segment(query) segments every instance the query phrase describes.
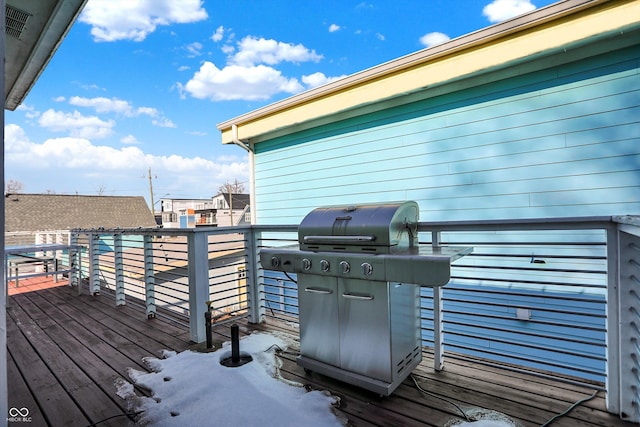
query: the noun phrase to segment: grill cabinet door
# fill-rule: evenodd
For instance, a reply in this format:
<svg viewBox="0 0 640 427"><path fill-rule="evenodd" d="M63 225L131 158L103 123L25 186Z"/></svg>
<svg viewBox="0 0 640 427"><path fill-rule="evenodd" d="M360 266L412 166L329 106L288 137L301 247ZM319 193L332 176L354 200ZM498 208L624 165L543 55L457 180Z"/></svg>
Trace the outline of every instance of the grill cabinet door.
<svg viewBox="0 0 640 427"><path fill-rule="evenodd" d="M338 279L339 316L340 320L340 360L342 368L354 372L384 381L390 382L392 378L390 346L390 327L388 286L386 282L374 282L356 279Z"/></svg>
<svg viewBox="0 0 640 427"><path fill-rule="evenodd" d="M316 360L335 366L340 366L339 333L338 326L339 320L338 315L337 278L331 277L323 277L316 275L298 274L299 319L300 331L300 346L301 354Z"/></svg>

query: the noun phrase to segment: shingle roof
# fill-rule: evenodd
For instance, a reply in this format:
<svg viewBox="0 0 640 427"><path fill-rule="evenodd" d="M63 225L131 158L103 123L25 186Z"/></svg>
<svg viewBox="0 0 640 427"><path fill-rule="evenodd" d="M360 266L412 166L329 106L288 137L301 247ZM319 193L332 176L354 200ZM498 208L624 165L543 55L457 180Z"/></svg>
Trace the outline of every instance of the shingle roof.
<svg viewBox="0 0 640 427"><path fill-rule="evenodd" d="M144 198L140 196L101 196L38 194L6 194L5 199L5 232L56 230L67 230L77 228L109 228L156 227L156 222Z"/></svg>
<svg viewBox="0 0 640 427"><path fill-rule="evenodd" d="M227 205L231 206L230 201L230 196L234 197L233 198L233 206L232 204L234 210L239 210L244 209L246 205L250 204L250 194L230 193L223 193Z"/></svg>

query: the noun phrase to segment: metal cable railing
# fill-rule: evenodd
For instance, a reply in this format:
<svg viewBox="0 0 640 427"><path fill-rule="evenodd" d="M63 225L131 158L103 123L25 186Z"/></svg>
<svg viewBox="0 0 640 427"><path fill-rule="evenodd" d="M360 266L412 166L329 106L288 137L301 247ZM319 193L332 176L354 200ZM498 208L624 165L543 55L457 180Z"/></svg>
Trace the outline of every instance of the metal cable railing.
<svg viewBox="0 0 640 427"><path fill-rule="evenodd" d="M265 316L278 320L290 322L297 322L298 310L298 295L297 288L294 277L288 277L281 273L264 269L262 278L264 285L264 295L261 304L265 312ZM271 233L263 232L261 238L258 242L258 247L289 246L293 246L297 245L297 232L283 232Z"/></svg>
<svg viewBox="0 0 640 427"><path fill-rule="evenodd" d="M602 229L574 230L572 224L567 224L565 229L544 230L549 224L533 224L534 230L503 231L496 225L483 230L448 231L446 226L439 228L441 245L474 246L474 252L453 264L451 282L443 288L444 343L448 355L478 358L507 365L519 365L565 376L574 376L578 381L604 383L606 376L606 301L607 277L606 232ZM295 320L297 315L297 292L294 275L288 277L279 272L265 270L263 274L265 292L264 305L268 316ZM423 346L434 347L433 297L432 288L422 288L421 302ZM262 246L279 246L297 243L294 235L288 239L281 237L271 242L261 241ZM420 235L422 241L430 242L429 228ZM420 228L431 227L423 223Z"/></svg>
<svg viewBox="0 0 640 427"><path fill-rule="evenodd" d="M451 281L443 290L444 343L449 357L463 358L467 356L496 363L576 377L577 381L594 382L601 385L606 381L607 344L607 235L603 224L551 224L537 223L525 225L510 224L507 230L497 223L478 224L458 230L448 229L446 225L439 229L441 244L473 246L474 252L452 264ZM433 298L429 289L423 289L423 343L428 346L433 345ZM429 241L429 235L424 233L425 240Z"/></svg>
<svg viewBox="0 0 640 427"><path fill-rule="evenodd" d="M640 422L640 221L630 221L629 225L623 226L619 235L620 239L620 312L620 344L619 361L621 382L619 400L620 408L619 412L622 418L631 421Z"/></svg>
<svg viewBox="0 0 640 427"><path fill-rule="evenodd" d="M545 221L450 223L420 223L420 242L430 243L435 232L442 245L474 246L474 252L453 263L450 283L443 288L442 299L443 332L446 357L479 360L515 369L536 370L551 375L574 377L578 381L600 387L607 379L608 285L611 256L605 221L575 219L552 223ZM298 308L296 276L268 270L261 266L256 255L262 247L297 245L296 226L254 227L228 229L216 228L181 230L176 229L121 231L121 259L117 263L114 254L114 231L84 230L77 241L87 247L92 233L98 235L99 261L92 264L88 252L83 261L83 277L91 278L89 268L99 268L101 287L106 290L116 290L118 267L123 270L124 299L153 300L154 308L163 308L193 324L190 294L196 286L194 276L209 286L205 296L211 304L214 319L220 321L239 316L263 316L289 322L297 322ZM434 346L433 292L431 288L421 288L422 340L426 350ZM203 245L205 255L198 262L206 268L206 273L196 277L190 270L193 262L190 235L207 235ZM153 292L149 293L144 261L152 260ZM149 256L145 257L145 240L150 242ZM635 341L640 342L640 332Z"/></svg>

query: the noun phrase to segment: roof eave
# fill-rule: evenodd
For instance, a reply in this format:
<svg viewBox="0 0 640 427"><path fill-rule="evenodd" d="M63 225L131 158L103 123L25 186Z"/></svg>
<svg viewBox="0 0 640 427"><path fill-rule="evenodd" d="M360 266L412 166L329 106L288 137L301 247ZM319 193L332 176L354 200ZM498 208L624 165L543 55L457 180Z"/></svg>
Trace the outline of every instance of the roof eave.
<svg viewBox="0 0 640 427"><path fill-rule="evenodd" d="M454 39L442 44L416 52L354 74L337 81L304 92L231 119L216 125L222 134L222 143L233 143L234 137L246 141L262 134L252 129L248 129L246 125L279 115L286 111L341 94L345 94L376 80L380 81L418 67L426 63L437 63L461 54L465 51L477 50L490 45L497 40L504 40L508 37L524 31L542 27L565 17L608 3L615 4L634 3L634 1L598 0L565 0L526 14ZM387 97L405 95L412 91L402 88L394 94L387 94ZM364 102L359 105L342 103L344 110L349 110L368 103ZM305 116L305 120L317 119L327 114L319 111L314 118L313 114ZM417 84L413 91L424 89ZM291 124L302 122L294 119ZM332 110L333 115L340 111ZM443 79L449 77L443 74ZM272 131L278 130L274 127Z"/></svg>
<svg viewBox="0 0 640 427"><path fill-rule="evenodd" d="M45 28L36 41L26 62L15 80L7 90L5 98L5 109L14 110L21 104L44 70L82 10L87 0L65 0L57 2L56 6L48 20ZM13 65L7 64L8 68Z"/></svg>

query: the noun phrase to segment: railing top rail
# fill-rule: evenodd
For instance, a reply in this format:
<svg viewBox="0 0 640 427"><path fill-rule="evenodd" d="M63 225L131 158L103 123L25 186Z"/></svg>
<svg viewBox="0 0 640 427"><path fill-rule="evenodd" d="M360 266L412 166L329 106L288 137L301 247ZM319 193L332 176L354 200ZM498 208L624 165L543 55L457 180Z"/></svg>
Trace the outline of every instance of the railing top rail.
<svg viewBox="0 0 640 427"><path fill-rule="evenodd" d="M511 230L551 230L584 229L607 229L615 227L612 216L593 216L589 217L570 217L548 218L514 219L480 220L419 222L418 231L481 231L496 230L500 231Z"/></svg>
<svg viewBox="0 0 640 427"><path fill-rule="evenodd" d="M18 254L36 252L51 251L73 249L78 249L82 247L80 245L60 244L33 244L31 245L8 246L4 248L5 255Z"/></svg>
<svg viewBox="0 0 640 427"><path fill-rule="evenodd" d="M640 215L626 215L622 216L614 216L612 219L614 222L622 224L638 226L640 227Z"/></svg>
<svg viewBox="0 0 640 427"><path fill-rule="evenodd" d="M116 228L106 229L102 228L80 229L75 229L71 230L72 233L87 234L114 234L133 235L146 234L172 236L182 236L188 234L202 233L215 234L243 233L253 231L275 231L294 232L298 230L298 225L247 225L243 226L206 227L186 228L162 228L158 227L148 228Z"/></svg>
<svg viewBox="0 0 640 427"><path fill-rule="evenodd" d="M472 220L428 221L419 222L418 230L423 232L434 231L482 231L527 230L610 229L615 227L619 223L640 226L640 216L598 216L510 219ZM255 225L215 227L175 228L163 228L159 227L149 228L74 229L70 232L84 234L121 234L125 235L142 234L151 234L169 236L176 236L195 233L220 234L237 233L244 233L252 231L268 231L296 232L299 226L295 224L273 224L267 225Z"/></svg>

